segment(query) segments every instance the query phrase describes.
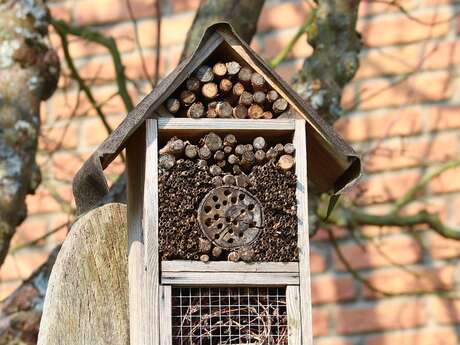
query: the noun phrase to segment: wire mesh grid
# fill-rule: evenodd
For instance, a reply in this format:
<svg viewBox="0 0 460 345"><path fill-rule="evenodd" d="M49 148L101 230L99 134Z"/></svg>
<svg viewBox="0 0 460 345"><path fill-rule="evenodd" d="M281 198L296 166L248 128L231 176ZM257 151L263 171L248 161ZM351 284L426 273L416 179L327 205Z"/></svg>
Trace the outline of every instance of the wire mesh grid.
<svg viewBox="0 0 460 345"><path fill-rule="evenodd" d="M172 288L172 345L237 345L241 344L266 345L283 345L288 343L288 335L286 301L286 288Z"/></svg>

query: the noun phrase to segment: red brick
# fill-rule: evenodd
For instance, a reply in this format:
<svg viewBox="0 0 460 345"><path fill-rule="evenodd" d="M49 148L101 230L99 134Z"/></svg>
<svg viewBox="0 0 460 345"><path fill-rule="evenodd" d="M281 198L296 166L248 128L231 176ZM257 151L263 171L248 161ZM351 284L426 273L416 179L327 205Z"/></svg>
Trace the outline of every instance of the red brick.
<svg viewBox="0 0 460 345"><path fill-rule="evenodd" d="M430 267L404 270L395 268L382 271L373 272L365 279L368 282L380 292L394 295L399 294L417 294L436 291L446 291L452 289L454 284L453 278L454 270L453 266L445 266L443 267ZM379 297L385 297L381 294L370 290L369 288L365 287L364 296L372 298Z"/></svg>
<svg viewBox="0 0 460 345"><path fill-rule="evenodd" d="M358 333L394 329L400 329L411 328L423 325L427 319L424 302L419 300L414 300L403 302L381 302L372 307L357 307L343 308L339 309L337 316L336 325L337 332L344 334Z"/></svg>
<svg viewBox="0 0 460 345"><path fill-rule="evenodd" d="M67 22L71 22L71 15L69 9L64 6L59 5L55 6L57 4L51 4L53 5L48 5L48 7L50 11L51 17L56 20L63 20Z"/></svg>
<svg viewBox="0 0 460 345"><path fill-rule="evenodd" d="M372 172L384 170L388 170L412 167L420 165L424 165L435 162L446 161L458 156L458 151L459 143L458 136L449 134L447 135L441 135L420 140L410 140L396 139L379 143L369 156L365 163L365 167L366 171Z"/></svg>
<svg viewBox="0 0 460 345"><path fill-rule="evenodd" d="M340 248L343 255L350 265L355 269L362 269L375 267L394 266L395 263L404 265L418 262L421 256L421 249L419 244L411 237L403 235L395 235L380 239L379 241L368 241L362 246L354 243L350 244L341 245ZM344 265L336 253L334 253L334 266L338 270L342 271L346 270Z"/></svg>
<svg viewBox="0 0 460 345"><path fill-rule="evenodd" d="M108 37L113 37L117 46L118 51L122 53L129 52L136 49L134 27L130 22L129 24L123 24L112 26L106 29L92 29L95 31L99 31L104 35ZM75 59L103 54L109 55L108 49L100 44L91 42L84 39L76 38L69 42L69 45L71 56Z"/></svg>
<svg viewBox="0 0 460 345"><path fill-rule="evenodd" d="M330 240L329 233L326 229L322 228L321 228L319 229L318 229L315 235L309 240L313 242L314 243L315 242L324 241L328 241ZM335 238L337 239L346 237L349 235L349 231L343 228L338 227L334 226L331 226L331 229Z"/></svg>
<svg viewBox="0 0 460 345"><path fill-rule="evenodd" d="M1 282L6 281L23 280L29 277L31 273L43 263L45 262L48 257L49 253L48 251L24 251L15 255L8 255L5 261L0 270L0 278Z"/></svg>
<svg viewBox="0 0 460 345"><path fill-rule="evenodd" d="M460 62L459 51L459 42L453 41L447 41L445 42L425 42L414 44L391 47L387 47L380 49L372 49L366 52L362 57L360 63L360 67L356 75L355 79L360 79L379 76L398 75L412 73L423 70L445 69L449 67L455 66Z"/></svg>
<svg viewBox="0 0 460 345"><path fill-rule="evenodd" d="M460 323L460 300L456 299L447 299L433 298L430 302L430 309L432 314L437 322L443 324L456 324Z"/></svg>
<svg viewBox="0 0 460 345"><path fill-rule="evenodd" d="M82 144L86 146L92 146L99 145L108 137L108 133L104 126L102 122L99 118L92 118L85 120L82 126L83 138L84 140ZM111 116L106 118L107 121L113 130L115 128L122 122L124 116Z"/></svg>
<svg viewBox="0 0 460 345"><path fill-rule="evenodd" d="M350 341L346 340L342 338L328 338L326 339L315 339L314 344L317 345L352 345L354 344Z"/></svg>
<svg viewBox="0 0 460 345"><path fill-rule="evenodd" d="M262 55L267 59L272 59L278 55L286 46L296 34L297 30L287 31L277 32L266 37L264 41ZM306 39L307 38L303 37L297 41L297 42L286 59L306 58L306 57L310 56L313 51L312 47L308 44Z"/></svg>
<svg viewBox="0 0 460 345"><path fill-rule="evenodd" d="M454 345L458 344L458 338L456 332L452 329L440 329L428 330L422 329L420 330L388 333L380 335L367 337L366 345L393 345L397 344L412 345Z"/></svg>
<svg viewBox="0 0 460 345"><path fill-rule="evenodd" d="M28 195L26 199L27 206L28 208L29 214L36 214L54 212L60 211L60 205L50 194L42 184L38 189L34 195Z"/></svg>
<svg viewBox="0 0 460 345"><path fill-rule="evenodd" d="M182 44L185 40L189 29L193 21L194 15L191 13L162 18L161 35L161 46L165 47L176 44ZM157 33L156 28L156 23L151 21L139 23L139 34L140 44L144 47L152 47L156 45L156 37Z"/></svg>
<svg viewBox="0 0 460 345"><path fill-rule="evenodd" d="M12 282L2 282L0 285L0 299L3 300L16 290L20 285L21 283L21 281L14 281Z"/></svg>
<svg viewBox="0 0 460 345"><path fill-rule="evenodd" d="M460 128L460 116L458 116L460 112L460 107L456 106L441 106L439 107L433 107L428 110L427 122L427 126L428 130L434 131L438 130L453 129Z"/></svg>
<svg viewBox="0 0 460 345"><path fill-rule="evenodd" d="M49 224L49 231L55 230L59 228L59 230L49 237L49 242L55 243L57 244L62 243L65 239L72 224L74 220L71 216L67 214L62 213L54 216L49 216L50 223Z"/></svg>
<svg viewBox="0 0 460 345"><path fill-rule="evenodd" d="M402 196L417 183L420 177L420 172L411 171L397 174L385 175L376 175L363 180L359 187L363 192L358 197L356 201L360 204L365 205L369 205L375 203L379 203L394 200ZM358 193L359 189L356 187L354 193Z"/></svg>
<svg viewBox="0 0 460 345"><path fill-rule="evenodd" d="M460 257L460 241L446 238L434 233L429 237L429 247L430 253L432 258L437 259L448 259L453 258Z"/></svg>
<svg viewBox="0 0 460 345"><path fill-rule="evenodd" d="M81 154L73 152L55 152L52 156L49 172L54 179L61 181L67 181L70 183L75 175L79 169L83 164L86 157L81 156Z"/></svg>
<svg viewBox="0 0 460 345"><path fill-rule="evenodd" d="M40 135L39 145L39 149L49 152L53 152L57 150L64 149L71 149L76 148L79 140L79 124L73 121L69 121L69 122L58 127L54 127L42 128Z"/></svg>
<svg viewBox="0 0 460 345"><path fill-rule="evenodd" d="M197 0L171 0L171 5L174 12L178 12L190 10L197 9L201 1Z"/></svg>
<svg viewBox="0 0 460 345"><path fill-rule="evenodd" d="M295 3L287 1L280 4L267 5L263 7L258 24L258 32L263 32L274 29L283 29L301 26L308 14L310 6L305 2L297 2Z"/></svg>
<svg viewBox="0 0 460 345"><path fill-rule="evenodd" d="M47 233L48 227L48 219L44 217L37 217L29 216L21 225L17 227L11 243L11 247L14 248L18 245L24 244L34 240L37 238L42 236Z"/></svg>
<svg viewBox="0 0 460 345"><path fill-rule="evenodd" d="M379 111L372 113L359 116L354 116L341 118L335 125L336 130L347 140L352 141L361 141L371 139L378 139L396 136L407 136L417 134L422 130L421 111L420 106L401 108L396 111Z"/></svg>
<svg viewBox="0 0 460 345"><path fill-rule="evenodd" d="M81 25L98 24L117 21L129 18L129 13L126 1L119 1L115 2L110 0L98 0L97 5L91 0L79 0L75 5L76 20ZM150 17L156 15L153 1L149 0L131 0L130 2L135 18L146 17Z"/></svg>
<svg viewBox="0 0 460 345"><path fill-rule="evenodd" d="M328 334L329 328L330 317L329 313L325 310L313 309L312 315L313 323L313 334L315 337L318 336L323 336Z"/></svg>
<svg viewBox="0 0 460 345"><path fill-rule="evenodd" d="M287 81L291 81L293 77L293 76L297 75L302 66L302 60L293 60L295 61L290 61L280 64L275 70L283 79Z"/></svg>
<svg viewBox="0 0 460 345"><path fill-rule="evenodd" d="M438 101L450 98L452 91L452 76L447 71L438 71L440 72L420 73L412 76L402 81L376 80L369 80L361 83L359 92L361 99L359 106L362 109L372 109L384 107L406 105L418 103L424 101Z"/></svg>
<svg viewBox="0 0 460 345"><path fill-rule="evenodd" d="M318 273L323 272L326 268L326 263L325 259L321 253L313 248L310 248L310 269L312 273Z"/></svg>
<svg viewBox="0 0 460 345"><path fill-rule="evenodd" d="M446 171L436 178L431 181L428 186L431 191L435 193L447 193L451 192L460 191L460 179L458 178L460 175L460 168L456 168L454 169L450 169Z"/></svg>
<svg viewBox="0 0 460 345"><path fill-rule="evenodd" d="M389 2L376 2L372 0L365 0L360 2L359 9L359 18L363 17L368 16L400 11L398 7L393 5ZM410 10L416 8L418 2L415 0L401 0L396 3L403 6L406 10Z"/></svg>
<svg viewBox="0 0 460 345"><path fill-rule="evenodd" d="M452 15L449 11L434 11L428 14L413 14L414 18L427 23L437 23L434 25L423 25L403 14L397 17L378 19L373 19L366 22L359 22L358 31L362 33L363 39L365 45L371 47L409 43L424 40L431 38L444 36L448 33L450 26L450 19Z"/></svg>
<svg viewBox="0 0 460 345"><path fill-rule="evenodd" d="M348 276L344 277L335 277L329 274L327 275L316 276L312 278L312 303L315 304L334 303L353 299L356 295L356 289L354 279Z"/></svg>

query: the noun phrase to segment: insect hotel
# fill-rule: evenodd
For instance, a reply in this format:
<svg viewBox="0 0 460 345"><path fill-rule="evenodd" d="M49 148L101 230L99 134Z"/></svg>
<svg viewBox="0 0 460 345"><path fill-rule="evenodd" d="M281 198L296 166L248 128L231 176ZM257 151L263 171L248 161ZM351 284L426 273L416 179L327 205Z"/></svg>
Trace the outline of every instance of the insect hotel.
<svg viewBox="0 0 460 345"><path fill-rule="evenodd" d="M132 111L120 126L101 146L81 170L78 180L96 195L103 196L108 190L102 171L126 147L128 173L129 289L131 344L139 345L312 344L307 191L308 181L317 191L338 193L360 174L360 161L351 148L338 137L332 129L225 24L217 24L208 29L195 53L180 65Z"/></svg>

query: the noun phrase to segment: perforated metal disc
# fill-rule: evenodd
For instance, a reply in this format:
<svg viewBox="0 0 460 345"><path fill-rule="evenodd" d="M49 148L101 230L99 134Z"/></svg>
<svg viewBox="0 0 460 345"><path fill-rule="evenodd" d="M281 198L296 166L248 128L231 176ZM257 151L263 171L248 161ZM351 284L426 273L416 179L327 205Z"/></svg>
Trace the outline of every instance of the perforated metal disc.
<svg viewBox="0 0 460 345"><path fill-rule="evenodd" d="M200 226L205 236L216 245L226 249L235 248L248 245L258 238L263 225L263 212L261 204L256 197L243 188L231 186L222 186L213 189L206 195L199 206L198 215Z"/></svg>

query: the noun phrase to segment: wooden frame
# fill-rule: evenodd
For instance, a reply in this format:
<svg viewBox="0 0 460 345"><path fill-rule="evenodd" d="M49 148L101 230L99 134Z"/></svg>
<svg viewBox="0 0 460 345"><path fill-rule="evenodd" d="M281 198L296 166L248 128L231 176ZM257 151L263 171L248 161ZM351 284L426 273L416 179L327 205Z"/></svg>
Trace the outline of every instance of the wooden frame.
<svg viewBox="0 0 460 345"><path fill-rule="evenodd" d="M225 120L162 118L146 120L146 129L134 136L128 146L128 181L129 265L131 344L148 345L171 344L171 286L285 286L288 310L289 345L312 345L310 282L307 199L306 136L304 120ZM296 148L296 172L298 180L297 193L299 262L279 263L210 262L172 261L159 262L158 233L158 171L157 167L159 143L174 135L185 136L201 135L208 131L222 133L233 131L244 137L264 134L273 136L290 135Z"/></svg>

